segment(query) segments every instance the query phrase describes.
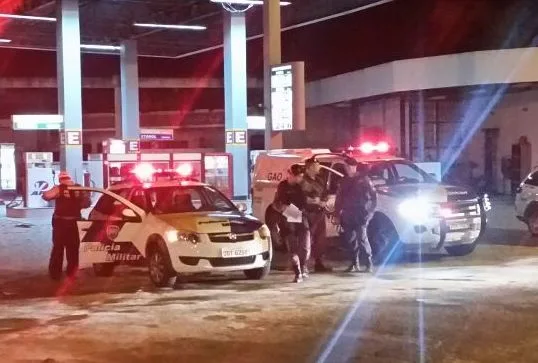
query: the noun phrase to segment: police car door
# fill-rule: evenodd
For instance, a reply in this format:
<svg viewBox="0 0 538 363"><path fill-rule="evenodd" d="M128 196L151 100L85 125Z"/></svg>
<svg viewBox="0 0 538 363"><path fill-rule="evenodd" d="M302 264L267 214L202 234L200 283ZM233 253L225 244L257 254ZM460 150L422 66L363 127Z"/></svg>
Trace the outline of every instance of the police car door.
<svg viewBox="0 0 538 363"><path fill-rule="evenodd" d="M333 212L337 193L339 187L342 180L343 176L347 175L346 167L343 161L337 161L331 164L331 169L333 170L329 170L328 180L328 184L327 188L328 192L327 211L328 209L327 222L327 237L335 237L339 235L339 228L334 222L333 216L331 212ZM336 171L337 173L333 172Z"/></svg>
<svg viewBox="0 0 538 363"><path fill-rule="evenodd" d="M144 210L120 196L109 191L95 188L70 187L71 190L78 190L92 193L92 201L97 201L85 219L78 222L80 242L80 268L90 267L94 264L107 263L135 263L143 261L143 256L133 243L140 230L145 214Z"/></svg>

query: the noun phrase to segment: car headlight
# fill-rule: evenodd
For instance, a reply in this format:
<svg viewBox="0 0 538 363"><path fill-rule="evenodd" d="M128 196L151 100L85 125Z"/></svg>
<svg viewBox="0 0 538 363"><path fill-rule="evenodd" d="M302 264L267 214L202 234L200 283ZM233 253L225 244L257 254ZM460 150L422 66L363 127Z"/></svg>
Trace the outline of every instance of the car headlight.
<svg viewBox="0 0 538 363"><path fill-rule="evenodd" d="M165 236L168 242L172 243L181 242L189 242L193 244L197 244L200 242L200 238L198 234L193 232L178 231L174 230L170 230L165 233Z"/></svg>
<svg viewBox="0 0 538 363"><path fill-rule="evenodd" d="M264 239L268 239L272 236L271 235L269 228L265 225L263 225L258 231L260 238Z"/></svg>
<svg viewBox="0 0 538 363"><path fill-rule="evenodd" d="M400 203L398 207L398 213L404 218L412 222L417 223L421 223L435 216L436 205L423 198L414 198L410 199L407 199Z"/></svg>

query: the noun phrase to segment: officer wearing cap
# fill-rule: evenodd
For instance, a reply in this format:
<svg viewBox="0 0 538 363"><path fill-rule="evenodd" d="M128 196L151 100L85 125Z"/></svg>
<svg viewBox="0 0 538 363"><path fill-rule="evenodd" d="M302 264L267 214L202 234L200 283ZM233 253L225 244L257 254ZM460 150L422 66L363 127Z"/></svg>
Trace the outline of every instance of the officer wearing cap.
<svg viewBox="0 0 538 363"><path fill-rule="evenodd" d="M55 201L54 213L52 219L52 225L53 229L52 234L53 244L49 264L49 274L52 279L59 280L62 276L64 253L65 252L67 262L66 275L71 278L75 277L79 263L79 247L80 243L77 225L77 220L81 220L81 209L87 208L92 204L88 193L83 193L76 191L69 190L68 187L76 185L67 172L63 171L59 175L59 184L44 193L42 198L47 201Z"/></svg>
<svg viewBox="0 0 538 363"><path fill-rule="evenodd" d="M301 212L301 218L297 220L291 220L284 215L280 224L281 230L281 237L285 240L291 259L295 275L294 283L300 283L307 275L306 264L310 254L310 240L308 230L308 223L304 211L306 203L306 198L303 192L300 184L303 178L304 169L301 165L293 164L288 171L288 178L279 183L272 207L280 213L286 214L286 209L293 206Z"/></svg>
<svg viewBox="0 0 538 363"><path fill-rule="evenodd" d="M326 217L325 208L328 198L328 194L326 188L326 183L319 177L320 169L320 165L315 159L308 159L305 163L305 175L301 184L303 191L306 196L306 213L309 226L312 246L312 256L315 261L314 268L316 272L330 272L331 268L325 265L323 260L327 249L326 226Z"/></svg>
<svg viewBox="0 0 538 363"><path fill-rule="evenodd" d="M335 204L335 213L344 231L343 238L349 249L349 253L350 265L346 272L360 272L360 266L364 267L364 272L372 272L372 253L367 234L367 228L369 221L373 215L377 204L377 195L375 189L368 175L369 171L369 165L362 163L358 163L353 159L347 160L347 167L348 176L343 179L337 194Z"/></svg>

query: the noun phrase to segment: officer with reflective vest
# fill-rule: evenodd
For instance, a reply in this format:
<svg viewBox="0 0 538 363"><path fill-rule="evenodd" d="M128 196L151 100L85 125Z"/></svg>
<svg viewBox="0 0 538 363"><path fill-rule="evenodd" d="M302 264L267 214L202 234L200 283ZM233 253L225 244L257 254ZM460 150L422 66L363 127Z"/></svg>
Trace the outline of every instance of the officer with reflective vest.
<svg viewBox="0 0 538 363"><path fill-rule="evenodd" d="M80 243L77 225L77 221L81 219L81 209L87 208L92 204L88 193L69 190L69 186L75 186L75 184L67 172L63 171L59 175L59 185L55 186L51 189L45 192L42 197L46 201L55 201L54 213L52 219L52 236L53 244L49 262L49 275L53 280L57 280L61 279L63 270L64 250L67 262L66 275L70 278L74 278L78 270L79 262L79 247Z"/></svg>

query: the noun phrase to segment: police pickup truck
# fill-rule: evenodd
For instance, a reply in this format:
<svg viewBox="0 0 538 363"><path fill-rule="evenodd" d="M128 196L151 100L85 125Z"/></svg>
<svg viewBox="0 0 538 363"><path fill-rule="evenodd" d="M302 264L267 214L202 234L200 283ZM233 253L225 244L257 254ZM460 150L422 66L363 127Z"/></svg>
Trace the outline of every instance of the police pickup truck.
<svg viewBox="0 0 538 363"><path fill-rule="evenodd" d="M352 158L370 165L370 176L378 192L378 208L367 230L372 246L374 259L379 262L403 252L425 253L446 250L450 255L461 256L473 253L479 238L486 228L486 213L491 207L487 195L480 196L464 188L440 184L432 175L424 171L411 161L390 155L388 143L373 144L368 143L341 153L336 153L323 149L307 149L277 150L259 155L256 161L253 179L253 214L261 220L266 220L267 209L272 202L278 183L286 178L288 168L295 163L302 163L311 158L316 160L323 166L321 176L326 183L329 196L327 211L327 237L338 237L340 227L334 224L331 213L334 209L335 196L340 182L346 173L345 158ZM273 222L267 221L270 229L275 233L278 228Z"/></svg>

